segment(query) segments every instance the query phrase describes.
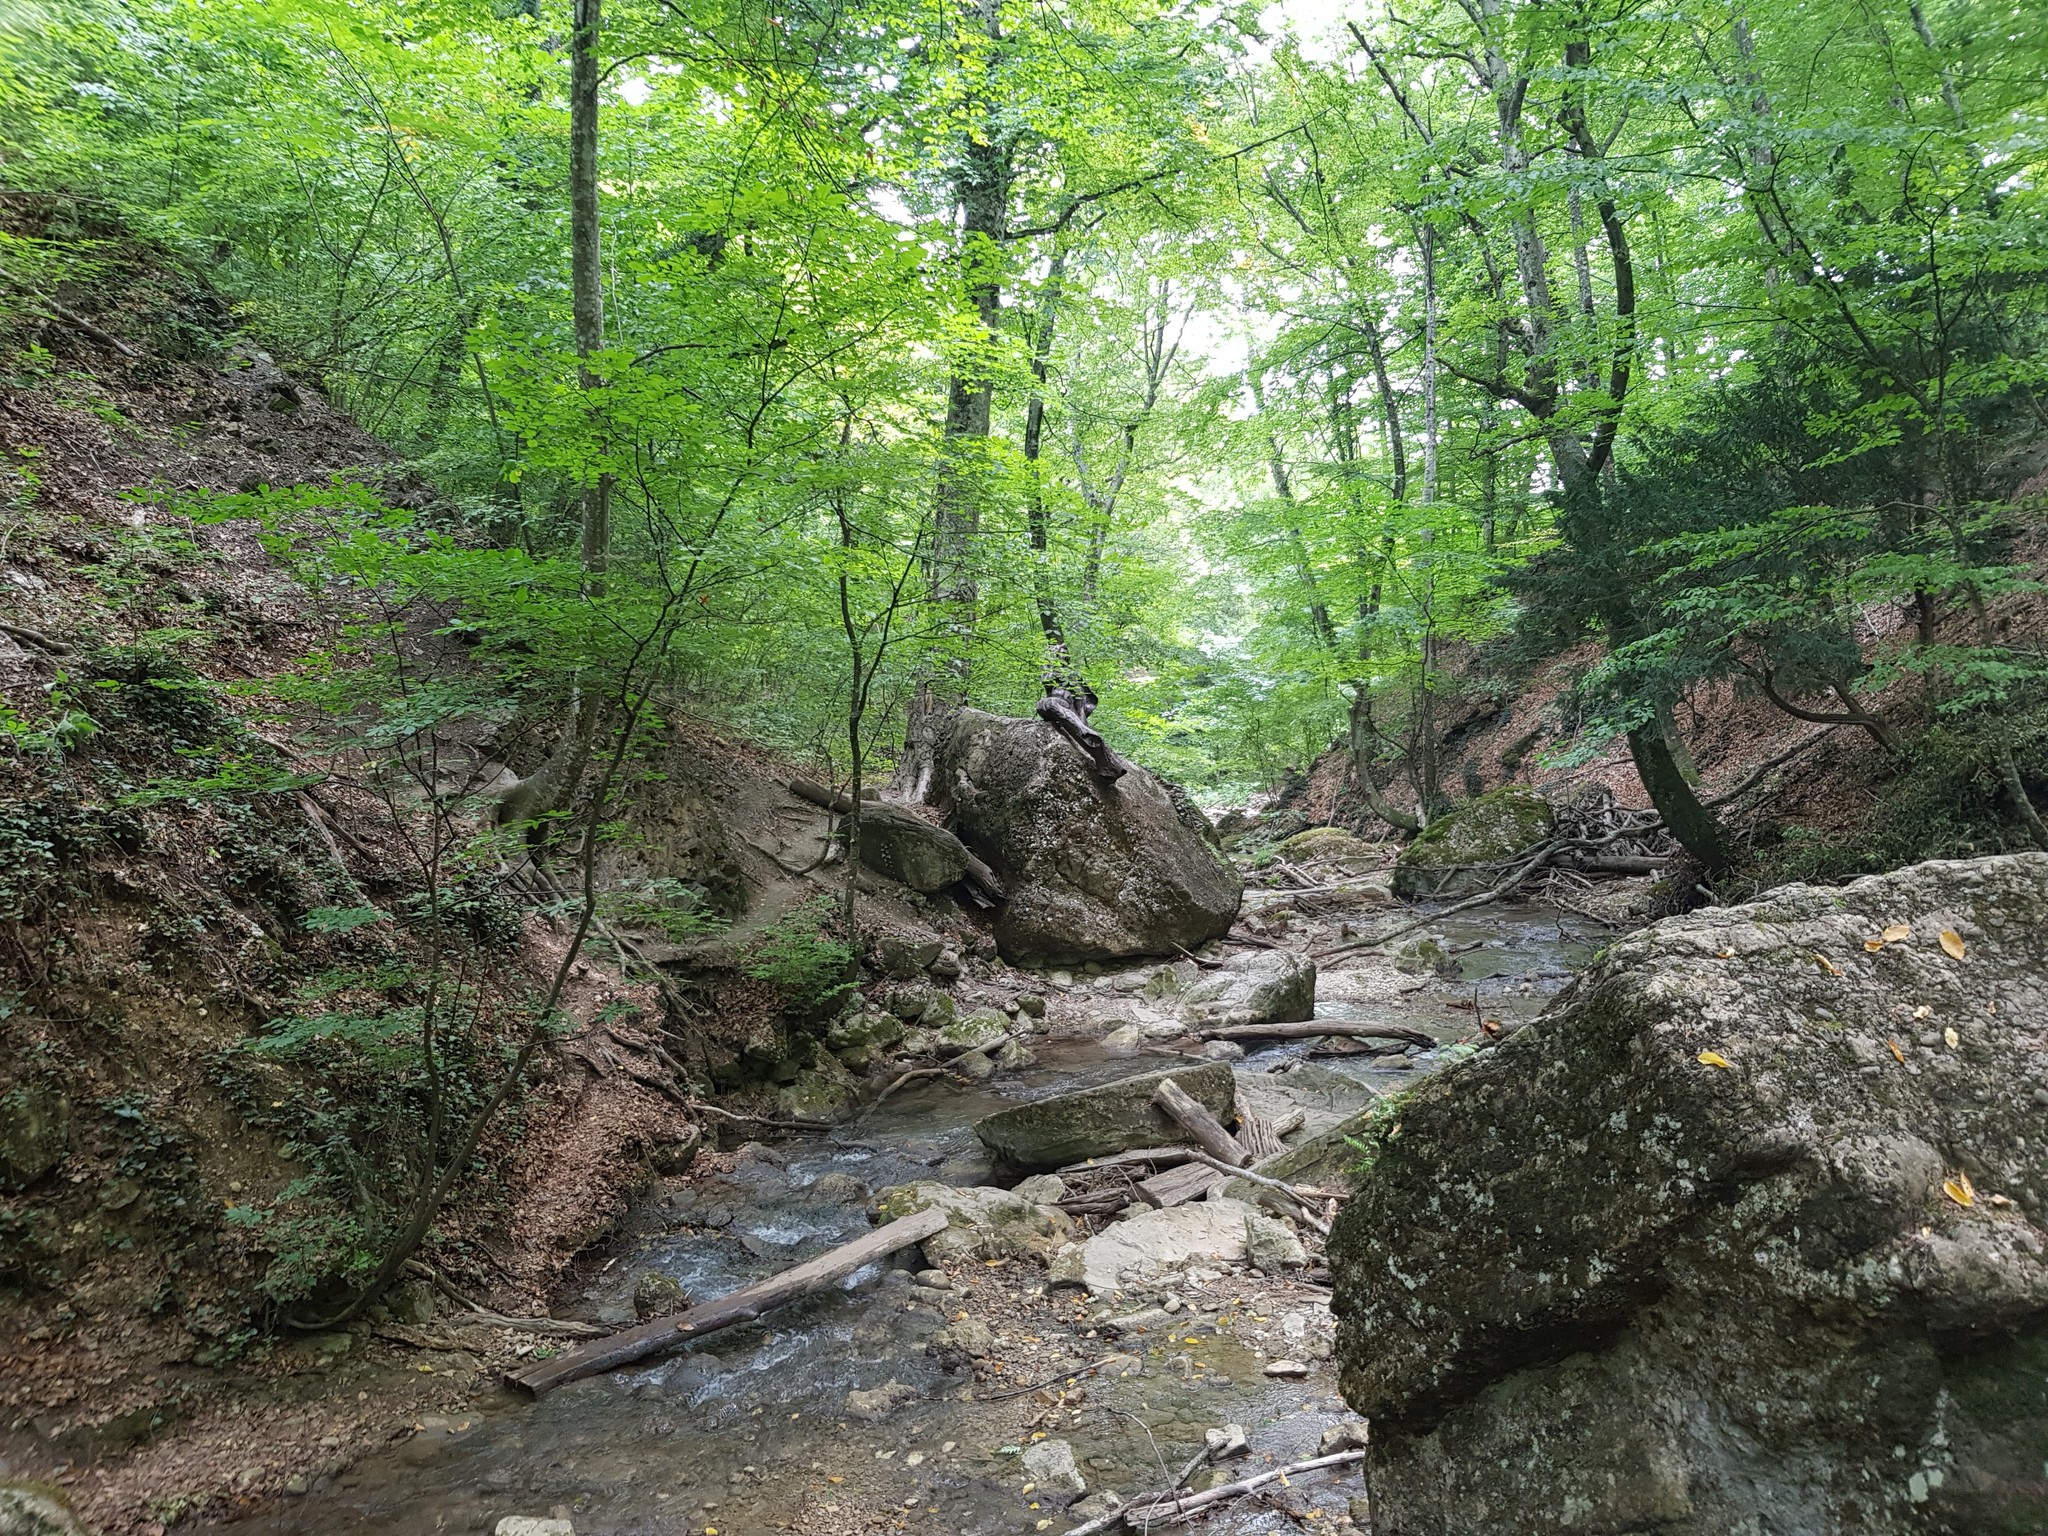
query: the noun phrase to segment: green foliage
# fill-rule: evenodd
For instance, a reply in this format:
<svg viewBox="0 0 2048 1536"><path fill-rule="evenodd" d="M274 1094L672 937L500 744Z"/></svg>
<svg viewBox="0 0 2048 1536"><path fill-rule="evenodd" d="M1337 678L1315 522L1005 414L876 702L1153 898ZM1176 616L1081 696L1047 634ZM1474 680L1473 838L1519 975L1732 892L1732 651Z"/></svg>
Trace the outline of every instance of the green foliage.
<svg viewBox="0 0 2048 1536"><path fill-rule="evenodd" d="M829 899L821 898L793 908L767 927L747 945L745 972L749 977L775 984L783 994L785 1011L793 1017L812 1018L842 999L851 989L857 977L852 948L840 938L827 936L836 915Z"/></svg>

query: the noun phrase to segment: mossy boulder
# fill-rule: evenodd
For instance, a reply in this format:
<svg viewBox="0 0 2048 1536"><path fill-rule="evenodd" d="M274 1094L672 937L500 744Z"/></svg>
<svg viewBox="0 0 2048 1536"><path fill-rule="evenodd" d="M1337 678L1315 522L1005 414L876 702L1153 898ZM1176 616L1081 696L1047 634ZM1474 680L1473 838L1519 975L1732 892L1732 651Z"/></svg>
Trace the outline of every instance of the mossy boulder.
<svg viewBox="0 0 2048 1536"><path fill-rule="evenodd" d="M1373 1424L1373 1529L1382 1536L1554 1536L1558 1531L2010 1536L2048 1530L2048 1191L2048 854L1919 865L1838 888L1786 886L1747 906L1707 909L1620 939L1547 1013L1522 1031L1385 1106L1360 1136L1367 1165L1329 1240L1344 1395Z"/></svg>
<svg viewBox="0 0 2048 1536"><path fill-rule="evenodd" d="M1152 1097L1161 1079L1169 1078L1227 1125L1235 1118L1235 1082L1228 1064L1219 1064L1141 1075L1094 1088L1005 1109L984 1118L975 1125L976 1135L996 1158L1017 1169L1052 1169L1134 1148L1178 1143L1184 1138L1181 1129L1153 1104Z"/></svg>
<svg viewBox="0 0 2048 1536"><path fill-rule="evenodd" d="M1537 845L1552 834L1556 816L1550 803L1532 787L1514 782L1475 797L1436 818L1400 855L1394 867L1392 886L1395 896L1410 900L1435 896L1454 897L1475 894L1497 885L1506 871L1496 867Z"/></svg>
<svg viewBox="0 0 2048 1536"><path fill-rule="evenodd" d="M822 1123L839 1119L850 1109L856 1094L855 1081L846 1066L830 1052L816 1052L813 1065L798 1072L790 1082L778 1090L777 1099L778 1112L786 1118Z"/></svg>
<svg viewBox="0 0 2048 1536"><path fill-rule="evenodd" d="M989 1048L1017 1031L1015 1027L1003 1013L993 1008L983 1007L967 1011L939 1029L939 1054L945 1057Z"/></svg>

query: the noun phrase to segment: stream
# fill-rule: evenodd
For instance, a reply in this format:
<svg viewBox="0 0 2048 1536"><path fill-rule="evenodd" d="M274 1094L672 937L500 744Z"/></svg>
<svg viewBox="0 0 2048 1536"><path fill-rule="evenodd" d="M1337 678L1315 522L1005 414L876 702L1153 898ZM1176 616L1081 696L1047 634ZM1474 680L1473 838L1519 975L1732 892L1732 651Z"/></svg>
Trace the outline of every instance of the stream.
<svg viewBox="0 0 2048 1536"><path fill-rule="evenodd" d="M1299 1281L1192 1268L1168 1279L1183 1308L1170 1324L1114 1343L1090 1333L1091 1304L1076 1292L1044 1293L1042 1270L1022 1261L954 1270L955 1291L944 1298L903 1271L870 1265L835 1290L638 1367L570 1385L533 1404L499 1388L464 1416L424 1418L410 1438L260 1516L213 1529L312 1536L493 1531L504 1516L569 1519L579 1536L741 1536L902 1530L974 1536L1063 1531L1079 1521L1025 1473L1022 1450L1050 1435L1069 1442L1089 1489L1130 1494L1169 1483L1214 1426L1242 1424L1255 1454L1230 1475L1314 1454L1323 1430L1351 1416L1338 1395L1325 1290ZM992 1178L971 1124L996 1108L1170 1065L1159 1055L1111 1056L1089 1037L1035 1039L1036 1067L977 1087L921 1082L835 1131L719 1157L720 1172L658 1182L631 1211L562 1314L626 1324L638 1276L655 1269L704 1300L865 1232L869 1194L917 1178L976 1185ZM1460 971L1422 983L1378 967L1365 976L1338 961L1323 981L1317 1016L1417 1024L1447 1043L1473 1034L1474 1017L1532 1017L1592 950L1591 926L1548 909L1497 907L1437 924ZM1005 1338L1005 1375L981 1384L924 1353L955 1301ZM1383 1092L1408 1086L1444 1059L1433 1049L1402 1056L1337 1056L1312 1064ZM1290 1508L1338 1521L1361 1486L1356 1477L1299 1479ZM1286 1510L1245 1499L1200 1526L1220 1536L1298 1529ZM1072 1367L1120 1348L1138 1359L1051 1402ZM898 1383L904 1404L872 1422L848 1411L847 1394ZM1249 1055L1239 1072L1296 1071L1312 1042L1294 1041ZM1305 1379L1275 1380L1263 1367L1283 1355L1308 1365ZM964 1401L1050 1378L1051 1393ZM1077 978L1074 993L1112 995L1116 977Z"/></svg>

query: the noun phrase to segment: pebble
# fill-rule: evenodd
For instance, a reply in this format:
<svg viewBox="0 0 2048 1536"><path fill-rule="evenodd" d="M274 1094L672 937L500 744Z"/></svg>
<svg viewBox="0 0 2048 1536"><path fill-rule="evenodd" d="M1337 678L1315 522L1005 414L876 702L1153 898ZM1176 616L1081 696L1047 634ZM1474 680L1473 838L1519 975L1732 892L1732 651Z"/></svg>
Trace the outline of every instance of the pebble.
<svg viewBox="0 0 2048 1536"><path fill-rule="evenodd" d="M1289 1359L1279 1359L1268 1362L1264 1368L1265 1376L1289 1379L1300 1379L1310 1375L1310 1368L1306 1363Z"/></svg>

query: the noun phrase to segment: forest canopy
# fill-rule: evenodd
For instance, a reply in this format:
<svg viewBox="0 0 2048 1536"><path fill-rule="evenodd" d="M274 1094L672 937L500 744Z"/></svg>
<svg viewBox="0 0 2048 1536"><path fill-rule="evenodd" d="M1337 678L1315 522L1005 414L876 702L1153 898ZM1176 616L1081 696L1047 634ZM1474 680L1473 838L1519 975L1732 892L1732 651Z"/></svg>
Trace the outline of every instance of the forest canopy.
<svg viewBox="0 0 2048 1536"><path fill-rule="evenodd" d="M1814 0L1769 7L1667 0L1424 0L1414 7L1056 3L755 5L752 0L68 0L0 18L8 184L106 205L233 300L240 323L427 476L436 498L404 516L373 496L262 493L228 512L290 518L319 502L330 571L442 604L506 697L529 709L589 710L601 673L852 773L886 771L932 700L1025 712L1050 679L1088 685L1119 748L1215 797L1266 784L1343 742L1371 808L1411 830L1464 791L1439 756L1448 712L1529 656L1580 655L1571 752L1624 740L1666 823L1709 871L1733 857L1697 792L1678 711L1697 689L1731 683L1900 752L1867 696L1914 679L1950 752L2035 830L2047 709L2041 657L2003 635L1986 605L2029 584L2014 548L2042 462L2048 15L1989 0ZM32 307L94 270L95 241L3 235L0 270L11 300Z"/></svg>

